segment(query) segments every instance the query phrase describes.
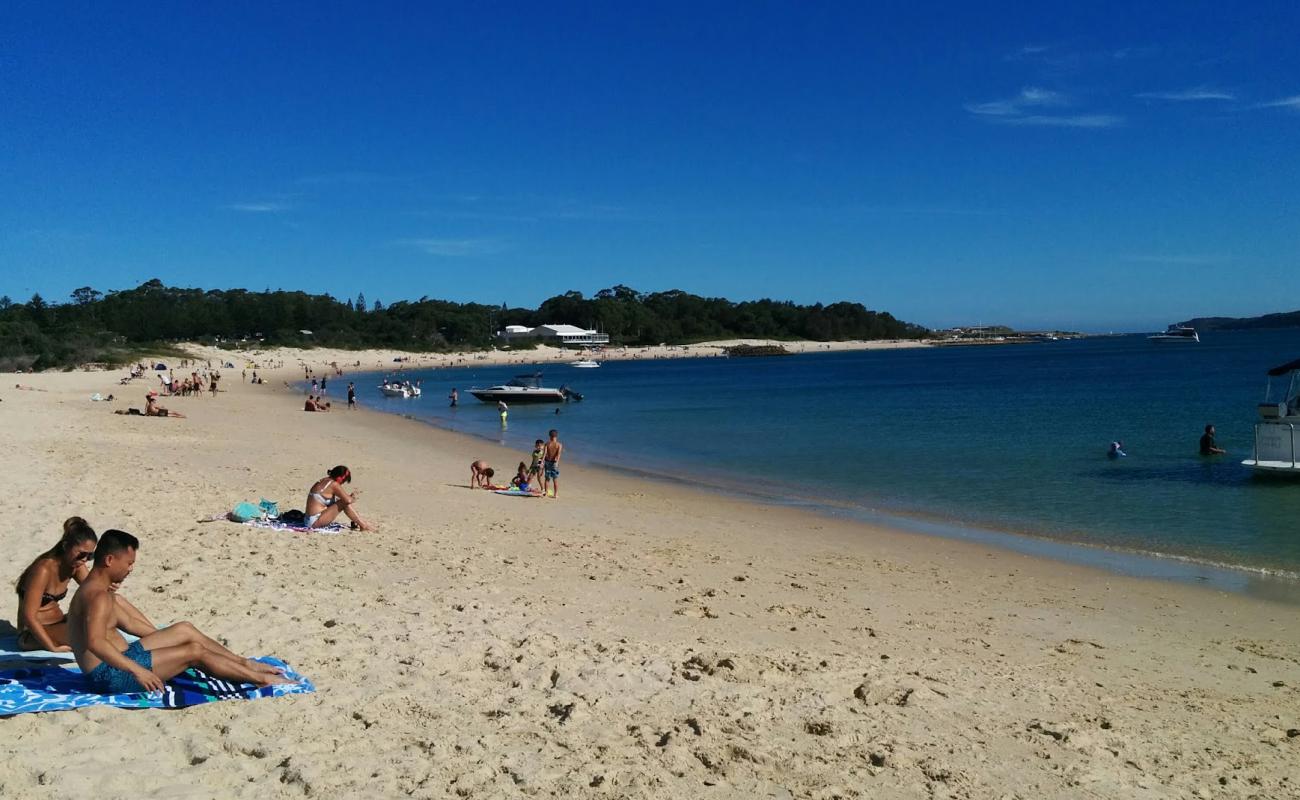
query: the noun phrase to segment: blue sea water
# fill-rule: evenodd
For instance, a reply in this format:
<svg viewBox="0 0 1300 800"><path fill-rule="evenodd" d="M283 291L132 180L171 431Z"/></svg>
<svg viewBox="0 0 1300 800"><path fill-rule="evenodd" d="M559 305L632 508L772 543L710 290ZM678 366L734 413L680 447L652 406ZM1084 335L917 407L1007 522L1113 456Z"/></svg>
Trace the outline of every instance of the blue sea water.
<svg viewBox="0 0 1300 800"><path fill-rule="evenodd" d="M1292 578L1300 577L1300 481L1259 480L1239 462L1250 455L1256 403L1262 399L1266 369L1300 356L1300 330L1208 333L1200 344L1155 344L1138 335L1033 344L815 354L759 359L695 359L607 362L598 371L546 365L545 385L569 384L587 399L562 406L513 406L503 432L494 407L474 400L465 389L498 383L526 369L517 366L411 371L406 377L425 381L422 399L385 399L376 388L378 376L356 376L363 404L515 446L524 460L534 441L556 426L572 460L754 494L850 516L912 520L919 529L955 532L1001 531L1030 551L1052 542L1086 546L1073 552L1107 553L1091 560L1108 563L1147 553L1175 561ZM1203 459L1196 450L1204 424L1214 423L1227 456ZM1105 454L1111 439L1123 440L1128 457L1112 461ZM444 397L454 385L461 390L462 406L451 410ZM1160 573L1148 560L1141 572Z"/></svg>

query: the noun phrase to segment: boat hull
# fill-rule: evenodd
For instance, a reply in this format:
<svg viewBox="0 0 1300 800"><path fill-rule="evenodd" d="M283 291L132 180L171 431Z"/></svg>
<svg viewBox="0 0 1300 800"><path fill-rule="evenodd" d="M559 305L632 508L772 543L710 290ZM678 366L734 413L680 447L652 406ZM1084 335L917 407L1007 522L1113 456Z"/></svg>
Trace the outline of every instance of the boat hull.
<svg viewBox="0 0 1300 800"><path fill-rule="evenodd" d="M565 402L565 395L558 389L528 389L517 391L505 391L490 389L471 389L470 393L480 401L490 403L501 401L511 404L560 404Z"/></svg>

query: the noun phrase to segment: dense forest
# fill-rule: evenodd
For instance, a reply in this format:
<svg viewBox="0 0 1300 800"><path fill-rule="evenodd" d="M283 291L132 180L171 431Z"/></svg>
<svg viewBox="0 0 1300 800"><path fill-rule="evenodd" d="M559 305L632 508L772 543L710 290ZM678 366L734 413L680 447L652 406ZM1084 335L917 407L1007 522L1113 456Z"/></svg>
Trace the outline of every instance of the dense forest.
<svg viewBox="0 0 1300 800"><path fill-rule="evenodd" d="M414 351L490 348L495 332L509 324L567 323L606 331L615 345L682 343L734 337L818 340L914 338L928 334L925 329L855 303L804 306L769 300L736 303L720 298L705 298L679 291L644 294L623 286L603 290L588 298L575 291L547 299L536 310L428 299L396 302L386 306L377 299L368 304L364 295L346 299L289 291L206 290L169 287L155 279L129 290L102 293L88 286L75 290L67 303L51 303L36 295L24 304L0 296L0 369L69 367L90 362L122 363L146 349L177 342L194 341L240 347L260 344L354 348L380 347Z"/></svg>

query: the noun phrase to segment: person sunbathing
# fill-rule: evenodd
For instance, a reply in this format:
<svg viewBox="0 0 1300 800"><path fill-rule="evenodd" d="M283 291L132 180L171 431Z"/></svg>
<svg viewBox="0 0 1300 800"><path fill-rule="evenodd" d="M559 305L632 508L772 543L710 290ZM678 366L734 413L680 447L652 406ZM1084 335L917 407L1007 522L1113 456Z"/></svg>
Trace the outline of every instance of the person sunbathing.
<svg viewBox="0 0 1300 800"><path fill-rule="evenodd" d="M192 667L199 666L215 678L260 685L291 683L278 669L237 655L203 634L188 622L180 622L158 630L144 624L124 611L112 587L129 577L135 563L140 541L132 535L118 530L108 530L100 539L94 555L94 564L72 601L68 617L68 634L73 653L92 690L100 693L115 694L163 690L165 681ZM128 646L119 629L140 637Z"/></svg>
<svg viewBox="0 0 1300 800"><path fill-rule="evenodd" d="M365 531L372 531L376 529L361 518L353 507L360 490L349 494L342 485L351 481L351 475L348 467L340 465L331 469L325 477L317 481L310 489L305 509L307 527L318 528L327 526L333 522L341 512L351 520L352 527Z"/></svg>
<svg viewBox="0 0 1300 800"><path fill-rule="evenodd" d="M71 517L64 522L62 538L55 545L35 559L20 576L15 586L18 596L18 643L21 650L45 650L55 652L71 652L67 631L67 619L60 606L60 601L67 595L70 582L74 580L79 584L85 580L90 570L89 563L95 552L97 541L96 532L80 517ZM143 627L152 628L152 623L124 598L119 597L121 609Z"/></svg>
<svg viewBox="0 0 1300 800"><path fill-rule="evenodd" d="M157 393L151 390L146 396L146 407L144 413L145 416L159 417L168 417L185 418L184 415L178 412L170 411L166 408L159 405L157 401Z"/></svg>

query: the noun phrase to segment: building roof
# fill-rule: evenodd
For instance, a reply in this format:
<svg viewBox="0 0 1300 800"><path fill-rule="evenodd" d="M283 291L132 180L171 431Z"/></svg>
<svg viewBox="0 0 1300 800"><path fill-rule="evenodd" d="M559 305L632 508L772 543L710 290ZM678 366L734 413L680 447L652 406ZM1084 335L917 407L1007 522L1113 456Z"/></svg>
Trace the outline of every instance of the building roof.
<svg viewBox="0 0 1300 800"><path fill-rule="evenodd" d="M582 335L595 333L596 331L587 329L583 329L572 325L564 324L544 324L533 330L544 331L559 335Z"/></svg>

